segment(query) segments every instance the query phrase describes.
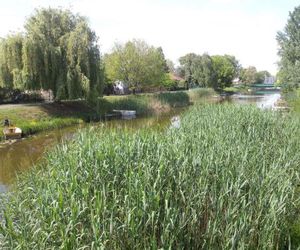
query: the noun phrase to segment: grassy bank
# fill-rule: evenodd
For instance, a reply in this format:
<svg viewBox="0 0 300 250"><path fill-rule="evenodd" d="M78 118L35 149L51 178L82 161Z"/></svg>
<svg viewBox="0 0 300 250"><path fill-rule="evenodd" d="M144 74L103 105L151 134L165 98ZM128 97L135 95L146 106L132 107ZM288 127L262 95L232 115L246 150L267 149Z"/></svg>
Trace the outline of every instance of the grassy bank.
<svg viewBox="0 0 300 250"><path fill-rule="evenodd" d="M288 105L297 113L300 114L300 89L296 90L289 92L283 94L284 100L287 101Z"/></svg>
<svg viewBox="0 0 300 250"><path fill-rule="evenodd" d="M63 127L69 126L73 124L80 123L84 121L88 121L95 113L92 109L87 106L84 102L72 102L71 101L67 102L46 104L38 104L16 105L7 105L3 107L0 106L0 119L1 123L6 117L15 125L22 129L23 135L28 135L36 133L41 131ZM3 133L1 128L0 135L0 141L3 137Z"/></svg>
<svg viewBox="0 0 300 250"><path fill-rule="evenodd" d="M191 103L199 101L204 101L216 93L211 89L196 89L188 91L168 92L161 93L147 94L121 96L108 96L99 99L98 105L91 107L86 103L82 101L67 101L59 103L23 105L18 105L4 106L8 108L0 108L0 121L2 121L6 118L8 118L17 126L21 128L25 136L46 130L67 126L85 121L99 119L99 115L110 113L115 109L125 109L136 110L138 115L166 112L175 107L180 107L189 105ZM3 138L2 129L0 130L0 140Z"/></svg>
<svg viewBox="0 0 300 250"><path fill-rule="evenodd" d="M6 206L4 219L0 228L0 246L12 249L145 249L275 249L286 247L289 241L290 227L290 220L295 218L296 197L295 186L299 183L300 141L299 119L261 110L254 107L225 105L197 106L182 117L180 128L157 132L142 131L135 133L112 131L101 129L82 132L76 139L58 147L55 151L47 156L47 162L20 179Z"/></svg>
<svg viewBox="0 0 300 250"><path fill-rule="evenodd" d="M212 89L204 88L199 88L197 89L192 89L188 91L166 92L146 94L131 95L123 96L107 96L100 99L99 108L101 114L109 113L115 109L119 109L136 110L139 115L155 113L168 112L172 108L188 106L192 103L199 102L207 102L214 95L217 93Z"/></svg>

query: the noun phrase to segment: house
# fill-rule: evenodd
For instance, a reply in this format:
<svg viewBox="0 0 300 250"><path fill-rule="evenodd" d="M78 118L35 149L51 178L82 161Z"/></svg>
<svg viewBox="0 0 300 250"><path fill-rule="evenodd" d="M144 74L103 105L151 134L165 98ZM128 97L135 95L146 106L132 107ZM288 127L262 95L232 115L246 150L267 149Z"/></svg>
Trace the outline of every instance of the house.
<svg viewBox="0 0 300 250"><path fill-rule="evenodd" d="M114 94L121 95L128 94L130 92L129 89L128 85L125 82L121 81L117 80L119 81L115 81L114 85L113 89L114 87Z"/></svg>

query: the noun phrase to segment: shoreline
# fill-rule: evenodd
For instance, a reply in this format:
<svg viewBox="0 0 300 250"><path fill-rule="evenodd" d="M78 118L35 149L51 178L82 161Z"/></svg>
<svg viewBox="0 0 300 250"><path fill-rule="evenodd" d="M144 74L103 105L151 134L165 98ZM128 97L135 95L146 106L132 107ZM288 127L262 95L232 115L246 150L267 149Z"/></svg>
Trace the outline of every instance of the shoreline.
<svg viewBox="0 0 300 250"><path fill-rule="evenodd" d="M181 107L185 107L196 102L206 101L216 95L215 91L211 89L201 89L200 88L186 91L149 93L135 95L115 96L107 96L99 98L97 102L93 107L84 101L80 100L74 101L63 101L59 103L47 103L8 105L4 109L0 104L0 121L4 120L6 117L11 120L14 125L21 128L23 138L41 132L58 128L62 128L77 124L100 120L115 109L136 110L136 114L140 115L160 113L165 113L174 108ZM3 142L3 132L1 129L0 136L0 142Z"/></svg>

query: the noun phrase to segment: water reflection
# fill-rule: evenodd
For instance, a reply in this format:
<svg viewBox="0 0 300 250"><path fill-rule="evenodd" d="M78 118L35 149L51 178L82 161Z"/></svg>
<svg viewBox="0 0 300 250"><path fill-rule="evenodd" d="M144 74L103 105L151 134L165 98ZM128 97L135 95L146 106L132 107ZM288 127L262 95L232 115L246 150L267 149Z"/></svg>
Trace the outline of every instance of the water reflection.
<svg viewBox="0 0 300 250"><path fill-rule="evenodd" d="M0 192L5 192L8 185L12 183L17 173L25 171L41 160L44 154L55 145L65 140L69 140L79 128L91 126L100 127L104 126L110 129L130 130L135 131L141 129L146 129L150 127L156 129L162 129L170 125L171 116L177 116L187 108L182 108L174 110L167 114L147 116L134 119L115 119L104 121L105 122L70 127L41 133L37 135L11 143L0 144Z"/></svg>
<svg viewBox="0 0 300 250"><path fill-rule="evenodd" d="M17 173L25 171L35 164L40 161L44 154L55 145L64 140L69 140L78 129L83 126L104 126L108 128L124 130L125 129L135 131L141 129L153 128L158 129L163 129L169 126L173 128L177 128L180 127L180 119L179 115L187 108L182 108L180 109L176 109L167 114L142 117L138 117L137 119L114 119L100 123L77 126L54 130L49 132L45 132L13 143L0 144L0 192L5 192L8 186L14 179ZM261 108L273 108L280 97L280 93L278 92L268 92L263 94L259 93L245 96L241 95L232 96L229 101L234 103L245 104L251 103L256 105Z"/></svg>
<svg viewBox="0 0 300 250"><path fill-rule="evenodd" d="M254 104L260 108L265 109L274 109L276 105L276 104L281 97L280 92L278 91L258 91L256 92L255 92L251 95L235 95L230 98L229 101L234 103L241 104Z"/></svg>

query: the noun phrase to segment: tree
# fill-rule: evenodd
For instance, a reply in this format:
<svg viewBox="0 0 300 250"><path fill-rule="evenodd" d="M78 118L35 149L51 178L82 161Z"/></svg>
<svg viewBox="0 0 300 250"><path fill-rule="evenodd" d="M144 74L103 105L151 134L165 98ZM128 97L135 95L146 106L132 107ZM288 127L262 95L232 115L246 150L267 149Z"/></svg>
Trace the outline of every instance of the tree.
<svg viewBox="0 0 300 250"><path fill-rule="evenodd" d="M22 79L22 69L23 65L22 58L22 53L23 41L24 39L22 34L18 33L19 34L13 34L9 35L6 39L1 39L0 44L0 86L8 88L23 88Z"/></svg>
<svg viewBox="0 0 300 250"><path fill-rule="evenodd" d="M197 57L198 56L194 53L190 53L180 58L179 59L180 64L182 69L184 72L184 77L186 84L186 89L189 89L189 86L196 81L193 78L193 72L192 65L194 61Z"/></svg>
<svg viewBox="0 0 300 250"><path fill-rule="evenodd" d="M260 71L258 72L256 68L254 66L250 66L247 68L242 68L240 72L240 81L244 84L248 85L255 84L259 84L264 83L266 77L270 77L271 75L268 71L264 70L265 71Z"/></svg>
<svg viewBox="0 0 300 250"><path fill-rule="evenodd" d="M175 70L175 66L173 62L174 61L172 61L168 59L167 58L166 62L169 74L170 73L175 73L176 69Z"/></svg>
<svg viewBox="0 0 300 250"><path fill-rule="evenodd" d="M165 73L169 73L169 70L168 63L165 57L162 47L158 47L157 50L160 55L161 59L162 57L163 62L163 66Z"/></svg>
<svg viewBox="0 0 300 250"><path fill-rule="evenodd" d="M128 84L131 89L132 89L134 93L136 89L145 85L156 85L160 83L164 80L166 72L166 62L162 52L161 48L156 48L147 44L143 41L139 40L134 40L128 42L125 44L116 43L113 49L112 53L105 55L104 61L107 74L108 78L114 81L119 80L124 82Z"/></svg>
<svg viewBox="0 0 300 250"><path fill-rule="evenodd" d="M233 81L238 75L240 70L240 66L238 62L235 58L234 56L226 55L223 56L219 55L215 55L217 56L212 56L213 66L216 76L216 84L215 86L222 89L226 87L230 87L231 86Z"/></svg>
<svg viewBox="0 0 300 250"><path fill-rule="evenodd" d="M103 73L100 66L100 54L95 33L89 27L86 18L73 14L67 10L49 8L36 10L34 14L28 18L25 24L25 31L24 36L19 36L9 37L1 42L1 51L3 51L0 61L0 67L2 84L9 85L14 88L19 87L26 89L39 89L52 90L53 94L56 99L60 99L89 98L93 95L100 95L102 90L103 78Z"/></svg>
<svg viewBox="0 0 300 250"><path fill-rule="evenodd" d="M207 54L203 54L202 56L198 55L195 57L191 66L192 72L192 78L194 79L198 86L205 87L214 87L215 79L215 73L213 67L213 62L211 57Z"/></svg>
<svg viewBox="0 0 300 250"><path fill-rule="evenodd" d="M257 72L256 77L256 83L262 83L264 82L266 77L271 77L271 75L268 71L264 70L265 71L261 71Z"/></svg>
<svg viewBox="0 0 300 250"><path fill-rule="evenodd" d="M249 85L257 83L257 69L253 66L248 66L250 67L241 69L240 76L240 81L244 84Z"/></svg>
<svg viewBox="0 0 300 250"><path fill-rule="evenodd" d="M294 9L294 11L289 14L289 18L285 27L282 32L278 32L277 36L277 40L279 45L279 55L281 58L279 65L280 81L284 84L288 85L289 89L290 88L300 87L300 25L299 27L300 21L300 5Z"/></svg>

